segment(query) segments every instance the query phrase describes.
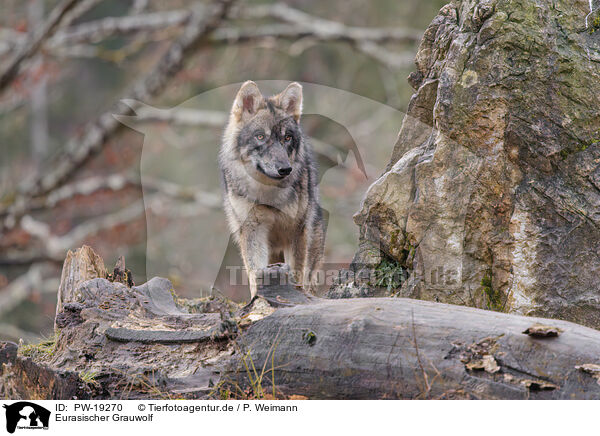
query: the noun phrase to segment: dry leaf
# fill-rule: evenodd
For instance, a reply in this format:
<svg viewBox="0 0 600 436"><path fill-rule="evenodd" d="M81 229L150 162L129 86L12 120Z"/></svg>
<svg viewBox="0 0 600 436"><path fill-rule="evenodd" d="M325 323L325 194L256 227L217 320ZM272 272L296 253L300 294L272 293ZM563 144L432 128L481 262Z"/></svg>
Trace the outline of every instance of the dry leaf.
<svg viewBox="0 0 600 436"><path fill-rule="evenodd" d="M598 364L588 363L581 365L575 366L575 368L592 375L592 377L596 379L598 385L599 384L600 386L600 365Z"/></svg>
<svg viewBox="0 0 600 436"><path fill-rule="evenodd" d="M542 338L547 337L556 337L564 331L557 327L539 324L536 324L523 331L524 334L528 334L529 336Z"/></svg>
<svg viewBox="0 0 600 436"><path fill-rule="evenodd" d="M521 383L530 390L534 391L547 390L552 390L557 389L560 387L552 383L539 380L533 380L525 379L527 380L522 380Z"/></svg>
<svg viewBox="0 0 600 436"><path fill-rule="evenodd" d="M292 395L291 395L286 399L291 400L308 400L308 397L301 395L294 394Z"/></svg>
<svg viewBox="0 0 600 436"><path fill-rule="evenodd" d="M574 367L587 373L600 375L600 365L596 364L588 363L587 364L579 365Z"/></svg>
<svg viewBox="0 0 600 436"><path fill-rule="evenodd" d="M489 373L496 373L501 369L492 355L484 355L481 359L477 359L473 360L466 364L466 368L470 370L484 370Z"/></svg>

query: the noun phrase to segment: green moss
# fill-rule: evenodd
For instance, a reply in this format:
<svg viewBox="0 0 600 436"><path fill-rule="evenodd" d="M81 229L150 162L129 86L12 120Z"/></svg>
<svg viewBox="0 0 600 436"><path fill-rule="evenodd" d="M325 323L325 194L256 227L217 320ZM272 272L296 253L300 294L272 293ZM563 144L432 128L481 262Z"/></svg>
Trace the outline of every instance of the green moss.
<svg viewBox="0 0 600 436"><path fill-rule="evenodd" d="M365 251L366 254L371 257L375 257L379 256L379 251L374 249L369 249Z"/></svg>
<svg viewBox="0 0 600 436"><path fill-rule="evenodd" d="M565 149L561 150L559 154L563 160L567 158L570 155L577 152L582 152L588 149L590 146L598 144L599 141L593 141L590 143L582 143L579 147L574 150Z"/></svg>
<svg viewBox="0 0 600 436"><path fill-rule="evenodd" d="M317 340L317 338L316 334L312 331L307 330L303 332L302 337L303 342L311 346L315 344Z"/></svg>
<svg viewBox="0 0 600 436"><path fill-rule="evenodd" d="M41 357L49 357L53 356L56 350L58 335L59 337L59 332L55 332L53 336L37 344L29 344L21 346L18 351L22 355L26 357L38 358Z"/></svg>
<svg viewBox="0 0 600 436"><path fill-rule="evenodd" d="M504 311L503 293L499 290L495 290L492 285L492 277L490 273L486 273L481 280L481 284L486 302L486 309L490 310L499 311Z"/></svg>
<svg viewBox="0 0 600 436"><path fill-rule="evenodd" d="M600 29L600 13L596 13L594 17L589 21L590 25L589 28L589 33L592 34L596 31Z"/></svg>
<svg viewBox="0 0 600 436"><path fill-rule="evenodd" d="M481 285L485 288L491 288L492 286L492 280L491 275L490 275L486 273L482 279L481 281Z"/></svg>
<svg viewBox="0 0 600 436"><path fill-rule="evenodd" d="M390 245L391 247L395 247L397 245L399 233L401 231L398 229L394 230L390 233Z"/></svg>
<svg viewBox="0 0 600 436"><path fill-rule="evenodd" d="M386 256L381 261L374 271L374 282L368 284L372 286L384 287L393 295L392 290L400 288L406 279L407 274L406 271L396 260Z"/></svg>
<svg viewBox="0 0 600 436"><path fill-rule="evenodd" d="M91 385L98 386L100 385L98 381L96 379L97 373L89 371L84 371L79 374L79 378L85 383Z"/></svg>

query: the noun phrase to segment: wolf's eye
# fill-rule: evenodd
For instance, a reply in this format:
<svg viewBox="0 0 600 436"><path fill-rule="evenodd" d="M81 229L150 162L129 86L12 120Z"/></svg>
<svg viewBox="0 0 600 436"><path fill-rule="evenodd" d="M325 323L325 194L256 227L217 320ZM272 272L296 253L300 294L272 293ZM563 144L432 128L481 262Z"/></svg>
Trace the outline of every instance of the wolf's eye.
<svg viewBox="0 0 600 436"><path fill-rule="evenodd" d="M264 140L265 136L264 134L258 134L257 133L256 138L261 141Z"/></svg>
<svg viewBox="0 0 600 436"><path fill-rule="evenodd" d="M288 136L287 134L284 138L285 142L288 142L292 140L292 136L288 134Z"/></svg>

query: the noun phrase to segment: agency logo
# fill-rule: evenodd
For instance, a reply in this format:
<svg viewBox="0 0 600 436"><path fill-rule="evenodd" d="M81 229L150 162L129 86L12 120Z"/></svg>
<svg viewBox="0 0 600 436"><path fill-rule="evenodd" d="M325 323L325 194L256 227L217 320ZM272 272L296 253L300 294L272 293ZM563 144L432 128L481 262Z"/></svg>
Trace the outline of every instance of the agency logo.
<svg viewBox="0 0 600 436"><path fill-rule="evenodd" d="M9 433L14 433L16 429L48 429L51 412L43 407L31 402L22 401L8 405L4 405L6 417L6 428Z"/></svg>

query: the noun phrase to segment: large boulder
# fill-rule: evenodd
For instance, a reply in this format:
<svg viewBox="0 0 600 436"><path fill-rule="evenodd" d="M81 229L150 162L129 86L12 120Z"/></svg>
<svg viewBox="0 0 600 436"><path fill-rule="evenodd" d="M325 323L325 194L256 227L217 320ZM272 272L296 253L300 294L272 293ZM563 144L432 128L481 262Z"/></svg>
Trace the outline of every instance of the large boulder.
<svg viewBox="0 0 600 436"><path fill-rule="evenodd" d="M377 264L384 255L411 272L399 294L405 296L532 315L560 318L600 328L600 132L600 3L585 0L542 2L531 0L456 0L442 8L425 33L416 58L417 69L408 79L417 91L412 98L387 170L370 188L355 219L361 230L360 246L354 264Z"/></svg>

